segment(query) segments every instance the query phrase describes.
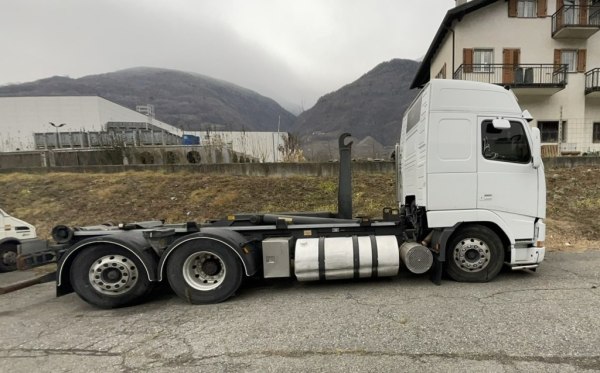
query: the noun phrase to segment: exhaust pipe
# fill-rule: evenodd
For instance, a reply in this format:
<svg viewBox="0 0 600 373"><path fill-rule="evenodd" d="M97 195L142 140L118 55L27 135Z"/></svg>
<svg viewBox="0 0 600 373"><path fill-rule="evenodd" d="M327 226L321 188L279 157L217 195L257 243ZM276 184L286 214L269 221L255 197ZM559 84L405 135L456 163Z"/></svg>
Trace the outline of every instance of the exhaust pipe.
<svg viewBox="0 0 600 373"><path fill-rule="evenodd" d="M339 170L338 201L338 218L343 219L352 219L352 186L351 163L351 147L353 143L351 140L347 145L344 140L352 135L348 133L343 133L339 138L339 153L340 157Z"/></svg>

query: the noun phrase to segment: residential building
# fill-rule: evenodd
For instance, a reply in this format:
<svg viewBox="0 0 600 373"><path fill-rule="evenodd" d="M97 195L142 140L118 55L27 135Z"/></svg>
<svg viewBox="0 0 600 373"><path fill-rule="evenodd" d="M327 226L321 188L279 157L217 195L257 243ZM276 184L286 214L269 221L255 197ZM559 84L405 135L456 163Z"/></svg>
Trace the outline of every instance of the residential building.
<svg viewBox="0 0 600 373"><path fill-rule="evenodd" d="M423 87L431 78L481 81L505 86L514 92L522 108L528 110L535 119L531 124L540 128L543 145L555 145L556 153L571 154L580 154L600 151L600 31L600 0L475 0L467 2L458 0L457 6L447 12L412 83L411 88Z"/></svg>

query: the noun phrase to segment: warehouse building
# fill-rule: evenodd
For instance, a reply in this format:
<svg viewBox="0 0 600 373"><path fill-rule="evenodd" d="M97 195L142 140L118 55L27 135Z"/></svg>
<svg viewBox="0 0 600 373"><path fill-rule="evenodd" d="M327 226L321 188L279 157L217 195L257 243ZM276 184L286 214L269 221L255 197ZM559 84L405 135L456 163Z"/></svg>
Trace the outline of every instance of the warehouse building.
<svg viewBox="0 0 600 373"><path fill-rule="evenodd" d="M54 96L50 97L0 97L0 152L7 152L44 149L102 147L120 145L126 146L157 145L180 145L183 133L179 128L154 119L152 106L146 105L139 108L140 112L132 110L97 96Z"/></svg>

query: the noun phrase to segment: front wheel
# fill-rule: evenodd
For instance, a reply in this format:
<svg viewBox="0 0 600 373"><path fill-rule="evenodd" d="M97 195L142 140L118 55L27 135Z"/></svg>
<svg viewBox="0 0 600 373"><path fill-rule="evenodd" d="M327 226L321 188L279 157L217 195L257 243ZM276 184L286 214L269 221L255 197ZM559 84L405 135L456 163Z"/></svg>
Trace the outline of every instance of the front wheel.
<svg viewBox="0 0 600 373"><path fill-rule="evenodd" d="M5 243L5 244L0 245L0 273L13 271L17 269L17 248L16 244Z"/></svg>
<svg viewBox="0 0 600 373"><path fill-rule="evenodd" d="M486 282L491 280L497 276L502 267L504 259L504 251L502 243L500 239L496 233L488 227L477 225L472 225L458 230L449 242L446 253L446 263L447 273L453 280L461 282Z"/></svg>
<svg viewBox="0 0 600 373"><path fill-rule="evenodd" d="M85 249L75 257L70 270L70 282L75 292L85 301L100 308L114 308L132 305L140 302L150 292L152 287L143 263L132 253L120 247L109 245L96 245Z"/></svg>
<svg viewBox="0 0 600 373"><path fill-rule="evenodd" d="M190 241L175 249L167 263L167 276L170 286L177 295L192 304L201 304L216 303L224 301L233 295L240 285L243 277L242 267L240 261L231 249L215 241L204 239Z"/></svg>

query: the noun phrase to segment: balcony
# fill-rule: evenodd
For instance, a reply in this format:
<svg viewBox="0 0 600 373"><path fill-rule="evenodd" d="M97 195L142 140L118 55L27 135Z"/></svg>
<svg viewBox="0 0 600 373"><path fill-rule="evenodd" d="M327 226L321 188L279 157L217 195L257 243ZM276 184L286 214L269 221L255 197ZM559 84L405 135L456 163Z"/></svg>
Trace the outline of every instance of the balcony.
<svg viewBox="0 0 600 373"><path fill-rule="evenodd" d="M517 65L507 64L475 64L467 65L463 64L454 72L453 79L482 82L500 85L509 87L518 95L551 95L565 88L567 81L567 65L539 64L521 64Z"/></svg>
<svg viewBox="0 0 600 373"><path fill-rule="evenodd" d="M591 6L585 5L582 6L568 5L560 8L552 17L552 37L556 39L586 39L595 33L600 29L600 5L595 5Z"/></svg>
<svg viewBox="0 0 600 373"><path fill-rule="evenodd" d="M596 68L589 71L585 73L585 94L589 97L600 97L600 68Z"/></svg>

